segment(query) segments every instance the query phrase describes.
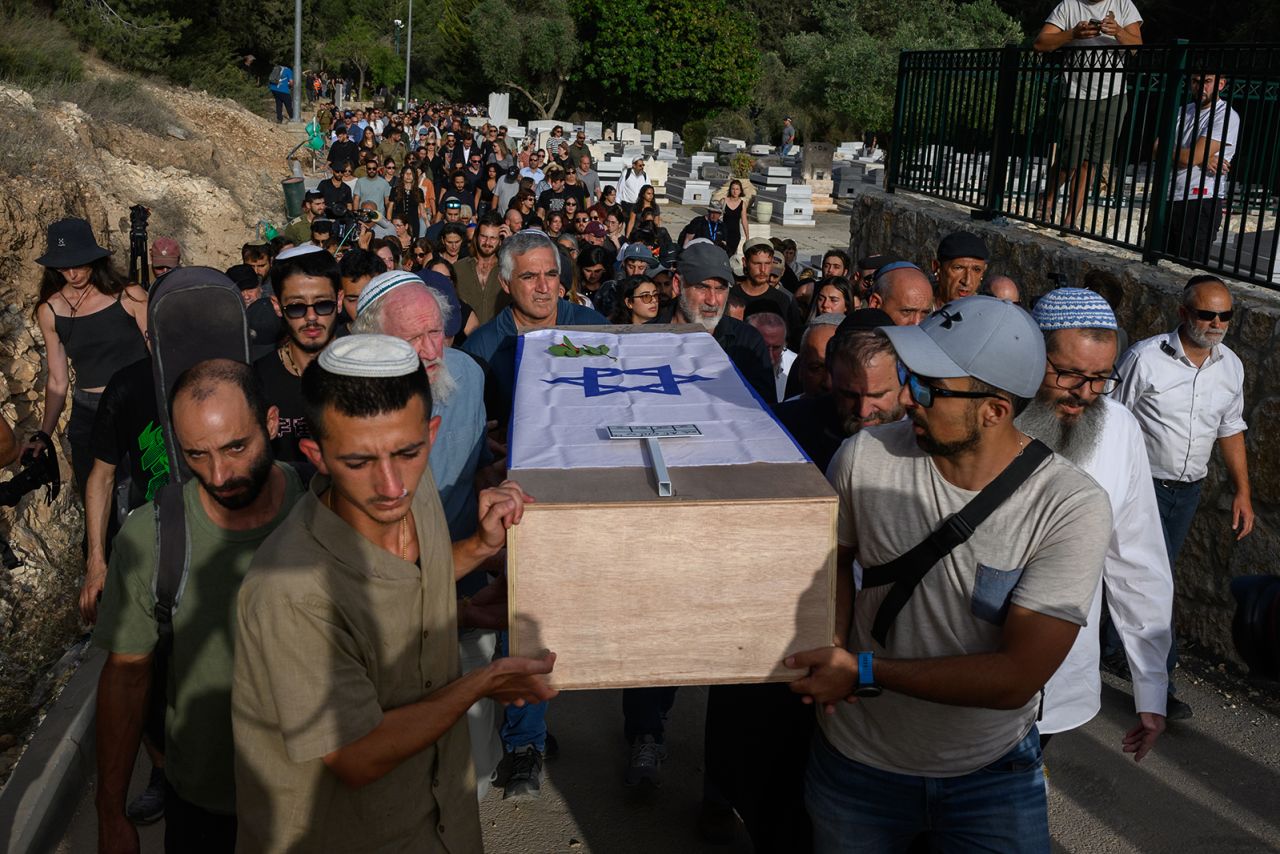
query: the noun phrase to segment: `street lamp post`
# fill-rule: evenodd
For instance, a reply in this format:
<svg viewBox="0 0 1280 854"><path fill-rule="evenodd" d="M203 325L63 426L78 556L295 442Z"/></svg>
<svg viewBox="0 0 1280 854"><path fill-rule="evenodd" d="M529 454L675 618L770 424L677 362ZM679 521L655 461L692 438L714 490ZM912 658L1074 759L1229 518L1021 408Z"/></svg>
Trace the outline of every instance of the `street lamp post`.
<svg viewBox="0 0 1280 854"><path fill-rule="evenodd" d="M293 121L302 123L301 107L302 103L301 94L303 84L301 59L302 55L302 0L295 0L295 28L293 74L292 98L293 110Z"/></svg>
<svg viewBox="0 0 1280 854"><path fill-rule="evenodd" d="M406 111L409 107L410 99L410 82L411 60L412 32L412 20L413 0L408 0L408 18L406 38L405 63L405 85L404 104Z"/></svg>
<svg viewBox="0 0 1280 854"><path fill-rule="evenodd" d="M400 55L400 32L404 22L400 19L394 19L395 37L395 49L398 56Z"/></svg>

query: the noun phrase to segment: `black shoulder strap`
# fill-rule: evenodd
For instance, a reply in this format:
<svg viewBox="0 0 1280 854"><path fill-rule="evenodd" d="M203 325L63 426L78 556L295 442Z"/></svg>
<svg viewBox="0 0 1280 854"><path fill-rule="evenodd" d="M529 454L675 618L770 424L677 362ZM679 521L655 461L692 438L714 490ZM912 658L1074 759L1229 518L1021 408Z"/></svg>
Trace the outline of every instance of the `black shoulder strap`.
<svg viewBox="0 0 1280 854"><path fill-rule="evenodd" d="M896 616L905 606L922 580L940 560L969 538L983 521L1014 493L1051 453L1050 448L1034 438L1029 445L993 480L961 510L948 518L922 542L888 563L863 569L862 588L894 585L878 608L871 632L873 638L883 647Z"/></svg>
<svg viewBox="0 0 1280 854"><path fill-rule="evenodd" d="M158 648L160 652L167 652L172 642L172 620L179 603L189 564L190 554L182 485L171 481L159 490L154 501L156 536L156 564L153 584L155 600L154 611L159 637Z"/></svg>

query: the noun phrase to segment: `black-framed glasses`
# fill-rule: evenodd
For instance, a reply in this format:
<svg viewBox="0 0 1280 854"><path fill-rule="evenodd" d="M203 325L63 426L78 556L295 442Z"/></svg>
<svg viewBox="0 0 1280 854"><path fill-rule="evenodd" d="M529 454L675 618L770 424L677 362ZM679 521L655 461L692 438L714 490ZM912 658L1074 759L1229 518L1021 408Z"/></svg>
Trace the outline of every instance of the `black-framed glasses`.
<svg viewBox="0 0 1280 854"><path fill-rule="evenodd" d="M295 320L304 318L309 310L313 310L317 316L323 317L331 315L336 309L338 301L331 299L317 301L313 303L292 303L282 306L282 312L287 318Z"/></svg>
<svg viewBox="0 0 1280 854"><path fill-rule="evenodd" d="M1233 316L1233 310L1219 312L1203 309L1193 309L1192 311L1199 320L1209 322L1217 319L1225 323L1230 321Z"/></svg>
<svg viewBox="0 0 1280 854"><path fill-rule="evenodd" d="M1055 383L1057 387L1066 390L1075 391L1087 384L1093 393L1099 395L1109 395L1117 388L1121 378L1114 371L1108 376L1093 376L1074 371L1060 369L1050 360L1046 360L1056 375Z"/></svg>
<svg viewBox="0 0 1280 854"><path fill-rule="evenodd" d="M923 408L931 408L935 401L935 397L945 397L967 399L981 399L985 398L1008 399L1001 395L985 392L953 390L931 384L924 378L912 372L907 373L907 384L914 401Z"/></svg>

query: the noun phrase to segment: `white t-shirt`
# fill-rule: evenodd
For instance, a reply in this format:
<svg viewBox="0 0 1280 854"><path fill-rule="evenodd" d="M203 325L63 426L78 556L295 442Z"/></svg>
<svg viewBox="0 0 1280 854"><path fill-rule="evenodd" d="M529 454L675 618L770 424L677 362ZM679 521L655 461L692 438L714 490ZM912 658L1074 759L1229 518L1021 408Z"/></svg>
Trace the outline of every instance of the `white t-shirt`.
<svg viewBox="0 0 1280 854"><path fill-rule="evenodd" d="M1000 646L1004 615L1010 603L1080 625L1086 624L1111 532L1111 512L1107 495L1094 481L1062 457L1053 454L962 544L931 569L895 620L883 649L870 636L875 616L892 585L861 589L855 597L851 651L870 650L885 658L932 658L993 652ZM913 548L947 517L963 508L977 493L954 486L942 477L931 458L916 445L911 421L863 429L844 443L830 464L828 476L839 496L838 543L854 549L861 566L881 566ZM1016 711L941 705L886 690L880 697L851 704L840 703L834 715L820 715L823 732L834 747L852 760L897 773L933 777L959 776L982 768L1006 753L1028 733L1035 722L1040 699L1038 694Z"/></svg>
<svg viewBox="0 0 1280 854"><path fill-rule="evenodd" d="M1075 99L1097 99L1113 97L1124 93L1123 75L1118 71L1123 65L1125 52L1113 51L1102 57L1106 68L1114 68L1114 72L1099 73L1069 69L1097 67L1094 63L1100 58L1097 54L1066 58L1068 71L1063 75L1068 87L1067 97ZM1121 28L1143 20L1131 0L1101 0L1091 3L1080 0L1061 0L1044 22L1070 33L1078 23L1094 20L1103 20L1109 11L1114 13L1116 22ZM1120 44L1115 37L1100 34L1096 37L1070 41L1069 47L1115 46Z"/></svg>
<svg viewBox="0 0 1280 854"><path fill-rule="evenodd" d="M1195 102L1185 105L1179 119L1179 148L1192 148L1198 139L1204 137L1221 142L1219 159L1229 161L1234 159L1236 143L1240 122L1239 115L1223 101L1216 98L1208 108L1199 107ZM1178 168L1174 177L1172 199L1176 201L1206 197L1226 197L1230 183L1229 175L1205 175L1200 168L1201 160L1189 168Z"/></svg>

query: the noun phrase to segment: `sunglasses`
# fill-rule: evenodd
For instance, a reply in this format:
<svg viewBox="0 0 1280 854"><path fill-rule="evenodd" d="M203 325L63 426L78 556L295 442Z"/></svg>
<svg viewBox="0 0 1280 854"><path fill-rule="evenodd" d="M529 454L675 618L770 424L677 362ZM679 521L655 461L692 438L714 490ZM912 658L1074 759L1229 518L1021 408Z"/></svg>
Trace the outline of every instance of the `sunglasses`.
<svg viewBox="0 0 1280 854"><path fill-rule="evenodd" d="M1208 322L1217 319L1223 322L1229 322L1233 315L1233 310L1218 312L1202 309L1194 309L1194 313L1199 320Z"/></svg>
<svg viewBox="0 0 1280 854"><path fill-rule="evenodd" d="M656 292L639 293L633 294L633 299L646 303L655 303L658 299L658 293Z"/></svg>
<svg viewBox="0 0 1280 854"><path fill-rule="evenodd" d="M916 403L923 408L931 408L937 397L945 397L967 399L977 399L988 398L1007 399L1000 395L983 392L953 390L929 384L925 379L914 373L907 372L907 384L911 394Z"/></svg>
<svg viewBox="0 0 1280 854"><path fill-rule="evenodd" d="M318 301L314 303L292 303L282 306L282 312L286 318L295 320L304 318L309 310L313 310L317 316L322 317L331 315L337 307L337 301L332 299Z"/></svg>

